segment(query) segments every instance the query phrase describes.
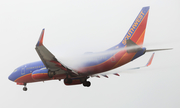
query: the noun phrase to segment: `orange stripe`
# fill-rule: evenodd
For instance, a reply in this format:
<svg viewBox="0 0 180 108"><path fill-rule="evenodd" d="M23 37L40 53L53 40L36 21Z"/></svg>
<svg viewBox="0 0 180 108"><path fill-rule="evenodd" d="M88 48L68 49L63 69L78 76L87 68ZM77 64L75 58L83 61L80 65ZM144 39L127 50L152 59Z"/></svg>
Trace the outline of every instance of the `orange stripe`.
<svg viewBox="0 0 180 108"><path fill-rule="evenodd" d="M118 65L121 60L126 54L126 52L121 58L113 67L114 69L117 65L117 63Z"/></svg>
<svg viewBox="0 0 180 108"><path fill-rule="evenodd" d="M46 73L37 73L35 74L32 75L44 74L48 74Z"/></svg>
<svg viewBox="0 0 180 108"><path fill-rule="evenodd" d="M145 32L146 29L145 29L137 41L136 44L141 45L143 44Z"/></svg>
<svg viewBox="0 0 180 108"><path fill-rule="evenodd" d="M122 57L113 67L113 68L117 67L117 66L124 57L127 56L128 53L125 53ZM140 37L136 43L141 42L144 38L141 37L145 34L145 30L147 29L145 29ZM132 58L129 60L133 60L131 59L136 55L134 54Z"/></svg>
<svg viewBox="0 0 180 108"><path fill-rule="evenodd" d="M24 75L16 79L15 82L21 78L22 78L31 74L33 73L29 73L29 74Z"/></svg>
<svg viewBox="0 0 180 108"><path fill-rule="evenodd" d="M117 62L119 63L115 63L117 64L113 67L113 69L119 66L121 66L131 61L133 57L134 57L136 53L129 53L131 54L125 53L122 58ZM131 56L132 56L132 57L131 58Z"/></svg>

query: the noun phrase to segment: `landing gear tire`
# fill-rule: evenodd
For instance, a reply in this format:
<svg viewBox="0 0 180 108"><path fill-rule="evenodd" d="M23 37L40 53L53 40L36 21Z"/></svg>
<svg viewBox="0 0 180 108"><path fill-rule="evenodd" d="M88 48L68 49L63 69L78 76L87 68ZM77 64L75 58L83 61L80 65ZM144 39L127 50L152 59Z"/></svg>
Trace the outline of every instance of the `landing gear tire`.
<svg viewBox="0 0 180 108"><path fill-rule="evenodd" d="M90 87L91 83L90 81L85 81L84 83L83 81L83 86L86 87Z"/></svg>
<svg viewBox="0 0 180 108"><path fill-rule="evenodd" d="M27 91L27 87L23 87L23 91Z"/></svg>

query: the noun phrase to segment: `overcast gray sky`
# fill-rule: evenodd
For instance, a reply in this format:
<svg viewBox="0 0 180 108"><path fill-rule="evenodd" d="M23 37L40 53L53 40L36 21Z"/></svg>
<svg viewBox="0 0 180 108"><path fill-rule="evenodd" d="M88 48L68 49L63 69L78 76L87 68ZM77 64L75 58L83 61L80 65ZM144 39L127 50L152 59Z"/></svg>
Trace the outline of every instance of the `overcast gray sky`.
<svg viewBox="0 0 180 108"><path fill-rule="evenodd" d="M76 107L97 108L95 107L112 108L157 108L161 107L166 108L170 107L175 108L180 107L180 79L179 50L180 10L180 0L94 0L27 0L6 0L4 1L0 1L0 30L1 68L1 78L0 107L4 108L8 107L23 108L34 108L38 107L45 108L69 108ZM120 73L120 77L114 76L110 76L110 78L93 78L89 79L93 85L89 88L85 88L81 85L71 86L65 86L62 81L51 81L27 84L28 90L27 92L22 91L23 86L20 86L8 80L8 77L14 69L26 63L40 60L34 48L42 29L45 28L45 32L44 45L51 51L62 55L71 54L80 54L86 52L96 52L105 50L115 45L121 41L129 28L140 11L145 6L150 6L150 10L148 20L145 37L144 45L148 48L162 48L171 47L175 48L171 51L156 52L152 65L150 67L137 70ZM112 71L120 71L123 69L146 65L152 53L148 53L140 58L124 66Z"/></svg>

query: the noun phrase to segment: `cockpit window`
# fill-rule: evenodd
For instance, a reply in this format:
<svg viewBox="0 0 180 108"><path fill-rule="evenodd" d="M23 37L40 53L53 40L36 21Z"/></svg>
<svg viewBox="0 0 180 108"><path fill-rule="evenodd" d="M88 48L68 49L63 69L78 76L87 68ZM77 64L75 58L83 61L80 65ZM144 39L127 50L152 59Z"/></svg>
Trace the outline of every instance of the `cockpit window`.
<svg viewBox="0 0 180 108"><path fill-rule="evenodd" d="M17 69L16 69L12 72L17 72Z"/></svg>

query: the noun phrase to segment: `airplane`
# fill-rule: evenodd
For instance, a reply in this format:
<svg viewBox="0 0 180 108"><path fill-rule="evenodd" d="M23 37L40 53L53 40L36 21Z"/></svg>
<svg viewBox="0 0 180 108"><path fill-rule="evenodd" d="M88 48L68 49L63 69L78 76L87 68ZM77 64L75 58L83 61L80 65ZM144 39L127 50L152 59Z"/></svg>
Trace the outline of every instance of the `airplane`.
<svg viewBox="0 0 180 108"><path fill-rule="evenodd" d="M59 80L64 79L64 84L67 85L72 85L83 84L84 87L90 87L91 83L90 81L87 81L88 78L93 77L98 77L102 76L108 78L108 75L103 73L116 68L117 68L134 60L143 55L147 52L151 52L163 50L170 50L168 49L156 49L148 50L144 47L141 45L143 45L146 27L148 16L150 6L146 6L148 7L143 7L135 20L125 36L122 41L118 44L102 52L85 54L84 59L83 57L82 61L78 60L72 61L73 62L79 64L73 67L64 64L53 55L43 44L44 33L45 29L43 29L41 33L38 41L35 48L41 60L36 62L25 64L15 69L8 78L10 80L17 83L17 85L24 85L23 90L27 92L27 86L26 88L27 83L31 83L35 82L51 80ZM153 53L149 61L145 66L149 66L151 64L154 54L155 53ZM111 73L117 76L119 76L119 74L117 73ZM82 63L77 63L80 62ZM139 66L138 69L140 68Z"/></svg>

